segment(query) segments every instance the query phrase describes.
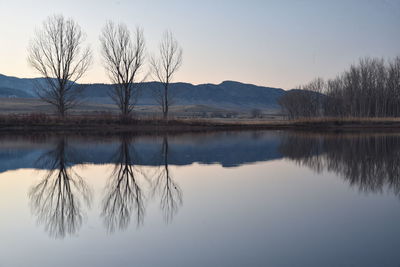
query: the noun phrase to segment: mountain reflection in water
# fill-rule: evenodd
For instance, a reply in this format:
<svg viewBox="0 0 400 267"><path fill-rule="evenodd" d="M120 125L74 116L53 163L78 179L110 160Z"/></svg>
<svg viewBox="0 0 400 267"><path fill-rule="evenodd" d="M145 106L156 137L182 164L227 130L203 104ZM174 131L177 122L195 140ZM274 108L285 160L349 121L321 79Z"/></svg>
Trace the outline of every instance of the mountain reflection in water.
<svg viewBox="0 0 400 267"><path fill-rule="evenodd" d="M165 222L170 223L183 204L183 191L174 179L170 165L188 165L196 162L206 164L219 164L225 167L231 167L272 160L285 159L311 169L317 173L332 172L363 192L379 193L387 190L393 194L400 196L400 135L392 133L360 134L355 133L327 134L296 132L248 132L222 133L175 136L133 136L125 135L110 137L90 137L62 136L37 138L11 137L0 137L0 157L6 159L0 163L0 171L32 167L45 170L46 174L38 183L33 185L28 193L33 214L51 237L61 238L78 233L86 212L92 206L92 190L86 182L86 178L79 175L76 168L87 163L106 164L111 168L101 201L101 211L99 215L108 233L126 229L132 224L139 227L143 224L148 200L156 199Z"/></svg>

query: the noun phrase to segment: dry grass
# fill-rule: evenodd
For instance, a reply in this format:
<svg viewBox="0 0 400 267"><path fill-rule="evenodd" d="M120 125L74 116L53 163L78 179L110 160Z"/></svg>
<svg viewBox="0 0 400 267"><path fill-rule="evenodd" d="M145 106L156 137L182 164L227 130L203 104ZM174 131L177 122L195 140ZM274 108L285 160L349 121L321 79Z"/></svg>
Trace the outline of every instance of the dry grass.
<svg viewBox="0 0 400 267"><path fill-rule="evenodd" d="M346 117L342 118L334 117L317 117L315 118L305 118L293 120L288 121L291 122L297 123L301 123L308 122L306 123L324 122L356 122L360 123L367 122L367 123L374 122L400 122L400 118L394 117Z"/></svg>
<svg viewBox="0 0 400 267"><path fill-rule="evenodd" d="M43 113L16 114L0 115L0 131L49 131L53 130L58 131L139 131L145 132L164 131L198 131L221 130L245 130L268 129L320 130L338 130L361 129L383 129L400 130L400 118L317 118L293 120L262 120L258 119L254 120L218 119L180 119L172 118L167 122L158 116L148 117L121 117L112 113L105 112L97 115L73 115L63 118Z"/></svg>

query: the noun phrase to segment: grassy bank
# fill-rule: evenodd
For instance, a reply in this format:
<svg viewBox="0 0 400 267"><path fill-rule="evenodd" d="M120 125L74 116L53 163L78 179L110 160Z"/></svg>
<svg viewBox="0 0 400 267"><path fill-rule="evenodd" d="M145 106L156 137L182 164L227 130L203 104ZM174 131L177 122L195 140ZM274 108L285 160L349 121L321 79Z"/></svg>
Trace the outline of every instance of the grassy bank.
<svg viewBox="0 0 400 267"><path fill-rule="evenodd" d="M150 118L139 118L141 117L121 118L115 115L77 116L71 116L64 118L42 114L19 114L17 115L4 115L0 116L0 131L61 131L65 132L69 131L102 132L151 132L158 131L162 132L197 131L232 130L256 130L260 129L279 130L289 129L294 130L326 130L330 131L363 130L400 130L400 118L319 118L292 120L261 120L253 119L246 120L224 119L171 119L167 122L158 117Z"/></svg>
<svg viewBox="0 0 400 267"><path fill-rule="evenodd" d="M396 128L400 127L400 118L392 118L394 117L386 118L371 118L349 117L345 118L329 117L322 117L320 118L309 118L293 120L289 120L285 122L289 125L296 127L312 127L323 128Z"/></svg>

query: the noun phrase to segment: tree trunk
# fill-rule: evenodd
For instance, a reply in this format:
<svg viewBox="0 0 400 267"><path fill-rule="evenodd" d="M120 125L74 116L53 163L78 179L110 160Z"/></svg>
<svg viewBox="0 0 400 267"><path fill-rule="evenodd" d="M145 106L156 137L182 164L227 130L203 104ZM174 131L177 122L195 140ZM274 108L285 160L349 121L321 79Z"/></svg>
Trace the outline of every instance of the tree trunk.
<svg viewBox="0 0 400 267"><path fill-rule="evenodd" d="M165 85L164 89L164 93L165 107L163 117L165 121L168 121L168 113L169 109L168 94L168 85L169 84Z"/></svg>

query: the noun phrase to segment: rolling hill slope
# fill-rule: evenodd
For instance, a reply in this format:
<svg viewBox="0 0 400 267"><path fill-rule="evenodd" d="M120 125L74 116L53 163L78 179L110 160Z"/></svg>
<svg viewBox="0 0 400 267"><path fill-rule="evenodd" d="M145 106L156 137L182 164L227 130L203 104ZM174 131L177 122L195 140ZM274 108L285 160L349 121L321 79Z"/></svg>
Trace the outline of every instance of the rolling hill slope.
<svg viewBox="0 0 400 267"><path fill-rule="evenodd" d="M221 108L231 108L248 109L252 108L271 109L279 109L277 101L286 91L282 89L259 86L232 81L225 81L219 84L205 84L195 85L188 83L172 83L170 91L174 97L174 105L200 105L211 106ZM36 90L38 84L42 84L46 81L42 78L25 79L7 76L0 74L0 97L8 97L37 98ZM109 84L82 84L84 87L83 96L87 102L107 104L112 102L109 96L109 92L113 86ZM157 105L154 96L154 90L162 85L157 82L147 82L140 85L140 97L138 103L140 105Z"/></svg>

